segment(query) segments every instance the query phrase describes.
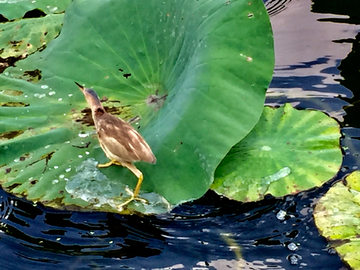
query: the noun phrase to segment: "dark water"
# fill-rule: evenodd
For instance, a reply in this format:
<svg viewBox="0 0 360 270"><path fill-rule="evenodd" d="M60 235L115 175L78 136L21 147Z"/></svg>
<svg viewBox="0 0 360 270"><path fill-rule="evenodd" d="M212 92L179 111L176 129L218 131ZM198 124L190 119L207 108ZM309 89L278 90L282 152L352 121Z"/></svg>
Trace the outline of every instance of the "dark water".
<svg viewBox="0 0 360 270"><path fill-rule="evenodd" d="M202 198L194 202L181 205L168 214L148 217L131 216L103 213L62 212L38 206L0 191L1 230L0 239L0 269L239 269L239 262L246 269L347 269L333 250L328 248L326 240L320 236L314 224L312 214L315 203L329 188L336 181L359 166L360 135L359 104L359 58L360 22L358 1L316 0L294 0L272 1L266 1L274 30L276 53L276 66L273 81L269 90L267 104L277 105L289 102L299 109L315 108L326 112L340 121L345 135L341 142L347 147L343 167L338 176L322 187L281 199L267 198L261 202L244 204L227 200L209 192ZM284 220L277 219L277 213L285 211ZM289 249L293 243L297 249L293 251ZM239 259L240 246L243 260Z"/></svg>

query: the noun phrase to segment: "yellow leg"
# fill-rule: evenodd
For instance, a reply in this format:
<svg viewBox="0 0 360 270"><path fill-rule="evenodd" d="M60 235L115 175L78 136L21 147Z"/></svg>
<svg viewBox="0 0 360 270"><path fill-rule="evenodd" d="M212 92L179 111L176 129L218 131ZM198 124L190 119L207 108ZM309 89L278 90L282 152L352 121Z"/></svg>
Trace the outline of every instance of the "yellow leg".
<svg viewBox="0 0 360 270"><path fill-rule="evenodd" d="M143 175L142 172L138 179L138 181L133 193L134 193L134 197L137 197L139 194L141 186L143 179Z"/></svg>
<svg viewBox="0 0 360 270"><path fill-rule="evenodd" d="M137 197L137 194L136 196L134 191L133 193L129 188L125 188L126 191L130 196L131 197L124 202L119 205L118 208L122 209L122 208L128 204L133 201L139 201L143 203L148 204L149 202L145 199Z"/></svg>
<svg viewBox="0 0 360 270"><path fill-rule="evenodd" d="M139 201L143 203L148 203L148 201L144 199L138 197L140 191L141 185L143 181L143 175L140 170L139 170L131 163L124 163L123 166L128 168L131 171L138 177L138 181L136 186L133 192L130 189L126 188L127 193L131 196L130 198L118 206L121 208L125 206L131 202L132 201Z"/></svg>
<svg viewBox="0 0 360 270"><path fill-rule="evenodd" d="M110 166L114 164L115 165L122 165L119 161L115 160L112 160L108 162L103 164L98 164L97 167L101 168L105 168Z"/></svg>
<svg viewBox="0 0 360 270"><path fill-rule="evenodd" d="M120 163L119 161L115 160L110 160L109 162L102 164L98 164L97 167L101 168L105 168L110 166L113 165L119 165L123 166L127 168L137 177L138 177L138 182L133 192L129 188L125 188L126 192L130 195L130 198L125 201L118 206L121 209L128 204L133 201L139 201L143 203L148 203L148 201L144 199L138 197L143 180L143 176L142 172L135 167L136 166L131 163Z"/></svg>

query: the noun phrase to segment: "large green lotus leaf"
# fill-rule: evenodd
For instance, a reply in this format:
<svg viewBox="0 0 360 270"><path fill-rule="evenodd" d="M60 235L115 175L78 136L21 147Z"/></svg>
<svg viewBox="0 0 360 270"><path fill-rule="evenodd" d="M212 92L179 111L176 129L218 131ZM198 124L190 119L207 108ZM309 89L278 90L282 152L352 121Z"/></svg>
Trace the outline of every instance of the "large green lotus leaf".
<svg viewBox="0 0 360 270"><path fill-rule="evenodd" d="M352 269L360 269L360 243L359 239L360 233L360 171L356 171L347 176L345 183L341 182L336 183L319 201L316 206L314 212L314 217L316 225L323 236L327 238L333 248L334 247L344 261L350 265Z"/></svg>
<svg viewBox="0 0 360 270"><path fill-rule="evenodd" d="M0 14L9 20L12 20L20 18L24 16L26 12L36 9L38 9L42 11L46 14L60 13L64 11L66 7L70 4L71 0L50 0L52 1L46 0L0 0Z"/></svg>
<svg viewBox="0 0 360 270"><path fill-rule="evenodd" d="M4 23L0 32L0 58L17 57L25 57L30 54L45 46L48 42L52 40L59 34L63 20L65 14L56 14L43 17L30 19L25 19Z"/></svg>
<svg viewBox="0 0 360 270"><path fill-rule="evenodd" d="M63 204L103 210L104 205L116 205L118 199L112 196L122 196L125 184L134 188L137 179L127 169L117 166L101 169L95 167L97 162L107 162L106 158L97 141L85 99L74 83L76 81L94 89L105 100L103 104L108 111L125 119L140 116L138 122L134 125L148 142L157 158L157 164L137 163L137 167L144 173L142 196L157 203L163 197L172 205L200 197L207 191L213 180L214 170L232 146L246 135L254 126L261 115L266 89L271 79L274 61L272 34L269 19L262 1L194 1L186 0L176 1L78 0L72 2L65 14L64 25L59 36L43 51L32 55L17 64L17 68L7 69L8 76L0 76L0 88L5 107L0 108L0 130L3 141L0 147L0 164L4 164L0 177L3 185L8 191L60 208ZM108 183L107 187L103 190L104 183Z"/></svg>
<svg viewBox="0 0 360 270"><path fill-rule="evenodd" d="M246 202L259 200L263 198L266 193L277 197L295 193L321 185L337 173L342 163L342 154L339 144L340 130L337 122L320 111L295 110L290 104L286 104L278 109L265 107L262 115L256 126L244 139L234 146L220 164L215 173L215 180L211 188L217 192L233 199Z"/></svg>

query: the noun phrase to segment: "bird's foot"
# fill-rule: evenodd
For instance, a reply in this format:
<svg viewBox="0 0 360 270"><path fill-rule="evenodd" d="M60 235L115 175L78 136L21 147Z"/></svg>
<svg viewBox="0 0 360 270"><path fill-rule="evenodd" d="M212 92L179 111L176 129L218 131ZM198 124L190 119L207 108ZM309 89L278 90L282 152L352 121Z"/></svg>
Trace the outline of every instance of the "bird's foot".
<svg viewBox="0 0 360 270"><path fill-rule="evenodd" d="M118 206L118 208L122 209L123 207L127 205L131 202L134 201L138 201L145 204L149 204L149 202L145 199L139 197L135 195L133 191L132 191L127 187L125 188L126 192L130 195L130 198L129 198Z"/></svg>
<svg viewBox="0 0 360 270"><path fill-rule="evenodd" d="M97 167L101 168L105 168L110 166L113 165L121 165L119 166L123 165L118 161L116 160L112 160L108 162L103 164L98 164Z"/></svg>

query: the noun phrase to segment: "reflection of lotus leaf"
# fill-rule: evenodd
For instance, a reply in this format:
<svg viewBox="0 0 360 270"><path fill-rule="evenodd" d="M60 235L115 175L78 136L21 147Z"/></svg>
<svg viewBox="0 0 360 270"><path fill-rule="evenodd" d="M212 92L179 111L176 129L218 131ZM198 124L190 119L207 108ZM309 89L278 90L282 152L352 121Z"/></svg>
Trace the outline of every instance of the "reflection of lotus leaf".
<svg viewBox="0 0 360 270"><path fill-rule="evenodd" d="M344 261L345 261L350 265L352 269L360 269L360 240L359 242L360 229L360 171L355 171L346 178L346 186L341 182L335 184L319 201L315 208L314 215L316 225L319 229L322 235L330 241L331 246L335 248Z"/></svg>
<svg viewBox="0 0 360 270"><path fill-rule="evenodd" d="M342 162L342 154L339 144L340 131L339 126L335 120L318 111L299 111L292 108L289 103L278 109L265 107L262 117L252 131L240 142L234 146L220 164L215 173L215 180L212 188L217 192L231 198L242 201L252 201L262 199L265 194L271 194L278 197L299 192L316 186L320 186L335 175L338 171Z"/></svg>
<svg viewBox="0 0 360 270"><path fill-rule="evenodd" d="M7 76L0 76L0 94L6 106L0 108L1 121L0 134L3 138L0 145L0 180L6 190L55 207L73 205L91 209L114 211L104 204L97 209L97 200L81 194L69 184L87 161L92 160L103 163L107 160L97 141L92 121L83 96L74 83L76 81L94 89L102 98L104 107L110 112L127 120L139 115L134 125L149 143L158 161L156 165L137 163L138 168L144 173L143 194L153 204L160 200L165 209L167 204L163 197L172 205L203 196L212 182L215 168L231 147L248 133L259 119L263 106L265 91L271 78L274 60L270 22L262 1L239 0L226 2L181 0L173 1L110 0L105 2L94 0L78 0L72 2L66 11L62 33L43 50L18 63L16 68L7 69ZM136 179L129 171L118 166L98 170L97 178L106 177L115 194L120 197L124 186L134 187ZM91 192L99 195L102 191L94 185ZM134 203L130 207L141 209ZM9 93L22 93L15 96ZM104 195L107 201L111 196Z"/></svg>

